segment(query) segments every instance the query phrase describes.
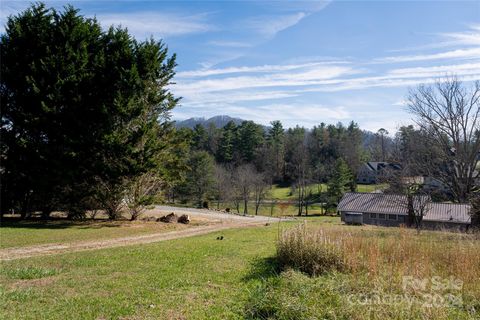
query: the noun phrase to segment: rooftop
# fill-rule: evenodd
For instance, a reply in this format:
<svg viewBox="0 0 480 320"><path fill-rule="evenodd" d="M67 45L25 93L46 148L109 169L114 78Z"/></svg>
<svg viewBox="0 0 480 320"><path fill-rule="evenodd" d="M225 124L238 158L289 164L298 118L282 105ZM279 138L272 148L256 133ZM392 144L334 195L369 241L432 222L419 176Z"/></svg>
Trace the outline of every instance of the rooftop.
<svg viewBox="0 0 480 320"><path fill-rule="evenodd" d="M408 215L407 204L407 199L406 195L396 194L366 193L346 193L341 200L338 206L339 211L352 212L373 213ZM414 198L414 205L417 209L424 207L424 215L423 220L428 221L463 223L469 224L471 220L470 213L470 204L436 203L432 202L428 196L418 196Z"/></svg>

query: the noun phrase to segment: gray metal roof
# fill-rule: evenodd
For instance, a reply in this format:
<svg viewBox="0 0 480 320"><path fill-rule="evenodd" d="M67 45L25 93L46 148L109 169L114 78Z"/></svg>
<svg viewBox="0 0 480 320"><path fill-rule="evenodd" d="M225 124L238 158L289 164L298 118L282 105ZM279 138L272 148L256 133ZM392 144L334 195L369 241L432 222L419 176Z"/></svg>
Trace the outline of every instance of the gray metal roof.
<svg viewBox="0 0 480 320"><path fill-rule="evenodd" d="M370 162L366 162L366 166L372 171L379 171L385 169L392 169L397 170L401 169L401 166L399 164L386 162L374 161L368 161Z"/></svg>
<svg viewBox="0 0 480 320"><path fill-rule="evenodd" d="M403 195L397 194L365 193L346 193L341 200L337 207L339 211L346 212L378 213L408 215L407 204L407 197ZM426 221L439 221L443 222L470 223L471 219L469 213L470 209L470 205L466 204L438 203L431 202L428 196L420 196L415 198L414 205L419 206L424 205L425 210L423 219Z"/></svg>
<svg viewBox="0 0 480 320"><path fill-rule="evenodd" d="M439 203L430 203L429 208L423 218L424 220L429 221L449 222L456 223L462 223L471 224L471 219L470 212L471 206L468 204Z"/></svg>
<svg viewBox="0 0 480 320"><path fill-rule="evenodd" d="M377 193L346 193L341 200L337 207L339 211L344 211L372 213L401 214L407 215L407 198L402 195L397 195Z"/></svg>

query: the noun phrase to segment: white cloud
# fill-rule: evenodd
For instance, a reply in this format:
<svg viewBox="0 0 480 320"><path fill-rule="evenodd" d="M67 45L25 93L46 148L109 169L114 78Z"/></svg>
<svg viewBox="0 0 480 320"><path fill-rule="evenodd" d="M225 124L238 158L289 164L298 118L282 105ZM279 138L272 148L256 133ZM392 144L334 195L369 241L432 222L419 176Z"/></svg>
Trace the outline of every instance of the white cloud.
<svg viewBox="0 0 480 320"><path fill-rule="evenodd" d="M356 73L357 71L345 66L315 66L301 71L293 72L269 73L258 76L241 76L216 79L205 79L194 81L185 81L180 79L174 87L176 91L183 95L194 92L213 92L251 88L276 87L284 87L312 85L321 83L321 80L327 79L336 78L342 75L347 75Z"/></svg>
<svg viewBox="0 0 480 320"><path fill-rule="evenodd" d="M205 68L197 70L178 72L176 76L179 78L200 77L204 77L216 75L230 74L241 73L267 73L283 71L288 71L297 69L308 68L325 65L346 64L346 62L311 62L313 63L293 64L272 65L250 66L232 67L212 69L213 68Z"/></svg>
<svg viewBox="0 0 480 320"><path fill-rule="evenodd" d="M184 97L183 104L191 106L195 105L202 106L207 104L238 103L252 101L282 99L300 97L309 92L333 92L373 88L382 88L414 86L423 83L430 83L443 76L454 74L466 81L475 80L480 80L480 60L469 63L459 64L439 65L424 67L398 68L390 69L376 75L369 75L370 71L352 67L348 64L334 65L319 63L314 63L294 65L270 65L199 70L182 73L177 82L172 88L176 95ZM226 77L208 78L212 76L229 75ZM230 76L236 73L242 74L237 76ZM199 80L198 77L207 77Z"/></svg>
<svg viewBox="0 0 480 320"><path fill-rule="evenodd" d="M146 38L152 35L164 37L206 32L214 30L216 28L207 22L207 14L195 14L191 15L172 13L142 12L113 13L98 14L96 17L103 27L118 26L126 27L135 36L141 38ZM7 17L12 14L16 14L24 10L32 4L27 1L2 1L0 13L1 32L2 31ZM51 1L47 3L47 8L53 7L62 10L64 5L63 1ZM85 10L80 14L86 14ZM86 16L91 16L88 12Z"/></svg>
<svg viewBox="0 0 480 320"><path fill-rule="evenodd" d="M266 16L256 17L249 19L246 23L247 27L254 30L265 37L269 38L274 37L277 33L281 31L289 28L295 25L308 15L307 13L303 12L298 12L296 13L287 15L279 16Z"/></svg>
<svg viewBox="0 0 480 320"><path fill-rule="evenodd" d="M447 43L458 45L473 45L477 46L480 45L480 24L471 24L469 30L470 31L451 33L444 33L440 35L444 38L447 39Z"/></svg>
<svg viewBox="0 0 480 320"><path fill-rule="evenodd" d="M232 41L216 40L212 40L214 41L209 41L208 44L215 46L221 47L234 48L245 48L252 47L252 44L244 42L236 41Z"/></svg>
<svg viewBox="0 0 480 320"><path fill-rule="evenodd" d="M390 50L390 52L414 51L435 49L448 47L471 46L480 46L480 24L470 24L467 29L469 30L457 32L443 33L432 34L436 39L435 43L430 43L418 46L410 47L403 48L394 50Z"/></svg>
<svg viewBox="0 0 480 320"><path fill-rule="evenodd" d="M299 94L292 90L278 90L274 91L255 91L253 92L249 91L219 92L215 93L207 92L191 92L186 96L187 100L189 106L203 106L207 104L225 103L226 101L235 102L255 101L266 100L283 99L297 96Z"/></svg>
<svg viewBox="0 0 480 320"><path fill-rule="evenodd" d="M455 50L437 53L431 54L412 55L404 56L394 56L376 59L372 62L377 63L395 63L404 62L425 61L429 60L452 59L477 59L480 55L480 47L476 48L462 49Z"/></svg>
<svg viewBox="0 0 480 320"><path fill-rule="evenodd" d="M390 70L389 73L389 78L396 78L407 77L411 78L432 77L436 77L443 76L449 74L455 74L463 76L476 74L480 73L480 61L476 62L463 64L445 65L424 67L401 68Z"/></svg>
<svg viewBox="0 0 480 320"><path fill-rule="evenodd" d="M161 37L176 36L188 34L199 33L215 30L215 28L206 21L207 14L185 15L181 15L170 13L136 12L130 13L113 13L96 15L99 22L105 27L120 25L129 29L129 31L137 37L148 37L151 35L157 35Z"/></svg>
<svg viewBox="0 0 480 320"><path fill-rule="evenodd" d="M356 89L363 89L377 87L400 87L413 86L422 83L431 83L444 76L453 74L458 76L461 80L468 81L480 80L480 61L473 63L424 67L408 68L400 68L389 70L382 75L374 76L361 76L354 78L340 78L330 79L319 82L317 86L310 88L302 89L303 92L332 92Z"/></svg>

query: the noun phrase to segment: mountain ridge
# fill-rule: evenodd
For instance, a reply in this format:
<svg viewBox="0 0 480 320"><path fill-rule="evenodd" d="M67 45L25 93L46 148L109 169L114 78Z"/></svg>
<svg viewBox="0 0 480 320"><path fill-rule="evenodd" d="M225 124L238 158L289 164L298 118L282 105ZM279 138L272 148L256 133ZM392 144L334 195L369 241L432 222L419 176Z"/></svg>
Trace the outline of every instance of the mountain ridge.
<svg viewBox="0 0 480 320"><path fill-rule="evenodd" d="M194 117L184 120L179 121L175 121L175 126L178 128L188 128L193 129L198 123L206 127L211 124L214 124L218 128L225 126L228 122L233 121L237 125L241 124L244 121L248 121L244 119L231 117L227 115L218 115L210 118L200 117Z"/></svg>

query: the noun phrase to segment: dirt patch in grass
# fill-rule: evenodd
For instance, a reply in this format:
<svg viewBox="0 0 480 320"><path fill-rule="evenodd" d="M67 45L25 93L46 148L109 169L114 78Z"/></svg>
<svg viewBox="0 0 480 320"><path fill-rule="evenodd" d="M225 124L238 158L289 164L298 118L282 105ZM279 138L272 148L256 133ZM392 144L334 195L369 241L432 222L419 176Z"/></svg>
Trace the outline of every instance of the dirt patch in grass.
<svg viewBox="0 0 480 320"><path fill-rule="evenodd" d="M21 280L10 284L8 288L13 290L22 289L26 289L34 287L44 287L52 284L56 281L57 281L58 277L54 276L49 276L51 277L48 277L37 279Z"/></svg>

